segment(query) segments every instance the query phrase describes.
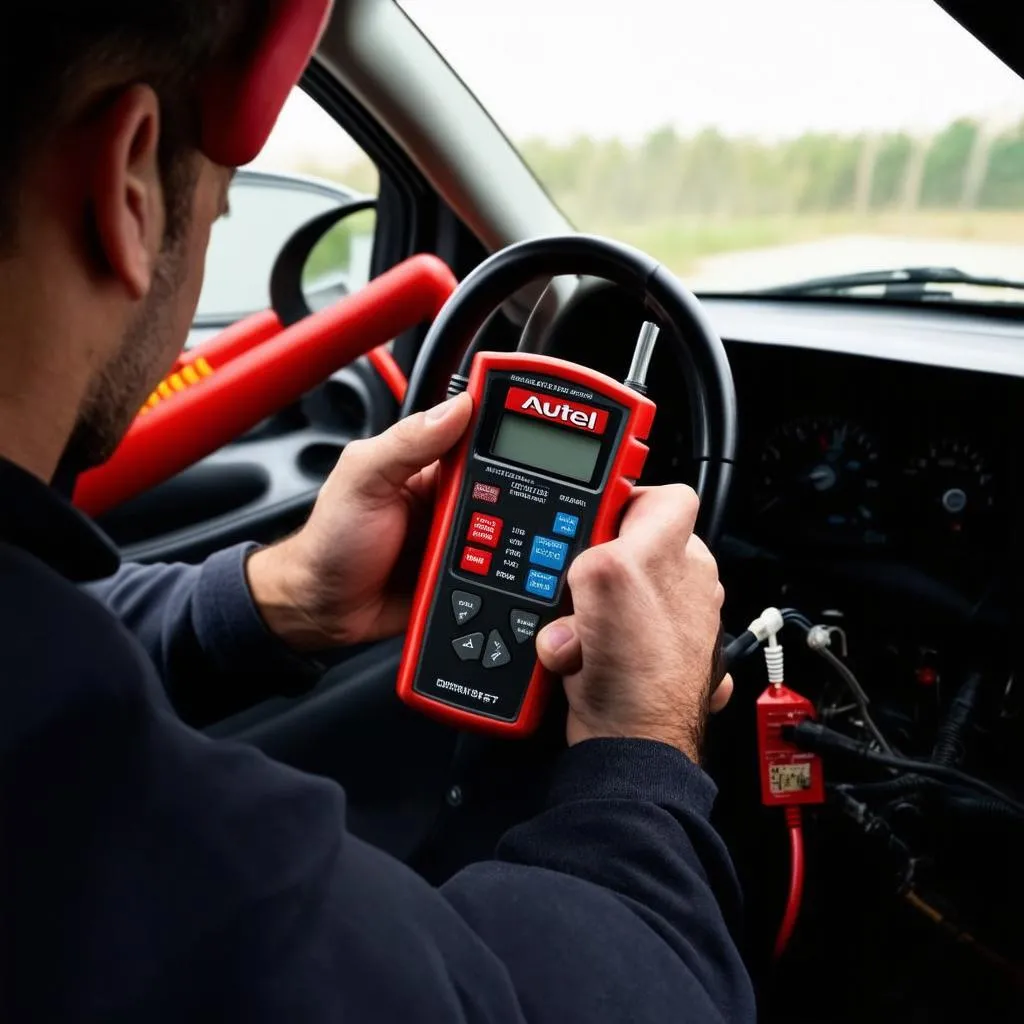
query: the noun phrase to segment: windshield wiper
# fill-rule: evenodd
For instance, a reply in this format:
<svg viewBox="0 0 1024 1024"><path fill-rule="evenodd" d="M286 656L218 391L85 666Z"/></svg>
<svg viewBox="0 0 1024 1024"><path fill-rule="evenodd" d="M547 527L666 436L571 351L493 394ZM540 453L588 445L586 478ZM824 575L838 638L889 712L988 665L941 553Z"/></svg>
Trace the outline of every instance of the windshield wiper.
<svg viewBox="0 0 1024 1024"><path fill-rule="evenodd" d="M953 299L952 292L932 290L929 286L942 285L967 285L975 287L1024 291L1024 281L972 274L954 267L910 267L827 276L760 290L756 294L787 296L842 296L861 288L879 287L883 289L880 297L885 299L914 300Z"/></svg>

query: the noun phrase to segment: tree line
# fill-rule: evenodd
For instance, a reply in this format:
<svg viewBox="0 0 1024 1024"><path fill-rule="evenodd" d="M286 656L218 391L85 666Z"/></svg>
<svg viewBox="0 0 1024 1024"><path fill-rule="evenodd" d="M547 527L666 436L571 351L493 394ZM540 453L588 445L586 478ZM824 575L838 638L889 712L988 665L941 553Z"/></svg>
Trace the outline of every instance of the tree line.
<svg viewBox="0 0 1024 1024"><path fill-rule="evenodd" d="M712 128L686 136L667 126L652 132L636 145L581 136L562 146L540 139L528 140L519 146L526 160L572 220L583 227L613 222L639 224L688 215L735 218L885 211L917 212L935 209L994 210L1024 209L1024 120L1009 128L997 128L994 123L962 118L929 136L904 133L850 135L814 132L775 142L726 135Z"/></svg>

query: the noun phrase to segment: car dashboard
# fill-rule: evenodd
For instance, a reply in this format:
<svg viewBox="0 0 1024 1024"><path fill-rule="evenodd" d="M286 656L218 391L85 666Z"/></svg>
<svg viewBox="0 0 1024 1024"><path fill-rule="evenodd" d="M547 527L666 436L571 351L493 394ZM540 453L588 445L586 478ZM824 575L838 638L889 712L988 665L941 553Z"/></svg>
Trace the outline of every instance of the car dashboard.
<svg viewBox="0 0 1024 1024"><path fill-rule="evenodd" d="M844 572L861 582L969 614L1024 555L1019 525L1024 519L1024 321L985 313L890 307L870 302L815 302L705 297L702 304L725 343L736 384L739 439L730 506L719 554L724 567L751 575L759 565L778 579ZM609 287L595 288L561 321L555 350L621 378L628 347L644 314L640 304ZM645 482L692 479L688 407L670 345L658 351L649 380L658 408Z"/></svg>
<svg viewBox="0 0 1024 1024"><path fill-rule="evenodd" d="M731 500L716 552L726 592L724 629L738 635L766 606L793 607L831 632L834 651L860 680L880 729L905 756L930 759L953 707L971 684L979 695L957 756L966 769L1012 792L1024 775L1024 701L1016 633L1024 598L1024 321L1008 312L902 307L873 303L706 297L702 305L726 346L736 385L739 433ZM894 908L894 884L892 847L879 851L878 835L895 836L914 854L909 871L1006 956L1024 954L1004 907L1024 904L1024 885L1014 865L1021 847L992 805L943 803L911 780L899 794L844 803L833 794L870 779L864 793L888 786L856 766L825 761L829 803L814 815L816 931L804 954L813 975L815 943L850 942L840 923L875 915L885 922L885 939L866 942L863 965L850 964L850 979L902 958L909 944L923 944L922 967L949 952ZM720 788L718 820L752 900L749 915L764 944L781 911L777 902L756 903L783 868L768 864L780 844L777 815L759 807L753 702L766 685L764 660L753 657L733 668L736 696L710 728L708 765ZM620 378L644 311L639 302L610 287L595 287L563 316L553 350ZM658 409L644 483L693 480L688 404L672 345L660 347L648 378ZM784 630L786 683L811 700L820 719L853 737L864 737L864 723L848 692L797 637ZM851 824L843 807L858 806L859 820Z"/></svg>
<svg viewBox="0 0 1024 1024"><path fill-rule="evenodd" d="M716 553L726 593L722 622L726 633L739 634L766 606L792 607L829 630L833 650L866 691L875 724L904 757L934 758L963 697L973 693L969 727L960 727L954 757L965 770L1013 793L1024 776L1022 665L1015 639L1024 595L1024 321L1007 311L891 306L883 303L704 297L701 304L726 345L737 392L739 438L730 503ZM798 981L812 1006L866 977L881 979L894 962L905 967L872 996L888 1006L928 985L933 968L958 976L957 947L899 904L908 891L924 892L998 959L1020 962L1024 949L1012 906L1024 910L1021 833L1010 828L1004 809L909 779L889 782L856 763L824 759L827 804L809 811L813 914L783 976ZM778 810L760 806L754 701L767 685L764 660L754 656L732 667L736 695L709 728L706 765L720 787L715 820L734 857L748 900L748 932L755 947L768 948L781 913L782 841ZM638 301L613 288L594 286L561 318L553 350L621 378L644 311ZM658 408L645 475L648 484L695 479L686 394L672 345L660 346L648 379ZM865 722L847 686L791 630L783 630L786 683L811 701L819 720L857 740L865 739ZM846 949L843 971L823 972L819 950ZM1005 1001L1000 970L985 977L994 1007ZM861 944L850 939L854 920L872 928ZM872 1002L849 1006L850 1019L864 1019Z"/></svg>
<svg viewBox="0 0 1024 1024"><path fill-rule="evenodd" d="M741 418L741 438L729 528L731 536L786 557L899 562L967 587L980 582L1017 550L1014 524L1020 520L1019 440L1024 426L1024 381L1015 378L837 353L729 342Z"/></svg>

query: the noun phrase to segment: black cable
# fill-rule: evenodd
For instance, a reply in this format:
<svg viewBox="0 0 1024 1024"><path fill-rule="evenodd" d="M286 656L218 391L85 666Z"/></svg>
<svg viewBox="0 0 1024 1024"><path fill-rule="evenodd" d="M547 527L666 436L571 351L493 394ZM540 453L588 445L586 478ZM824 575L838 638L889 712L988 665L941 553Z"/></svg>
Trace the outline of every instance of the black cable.
<svg viewBox="0 0 1024 1024"><path fill-rule="evenodd" d="M864 726L884 753L895 757L895 752L874 720L868 708L870 699L851 670L826 647L812 647L813 651L831 666L847 686L856 704ZM730 643L723 651L723 655L726 671L758 649L760 642L754 634L747 630ZM807 617L794 608L782 608L780 614L785 624L796 626L807 638L814 626Z"/></svg>
<svg viewBox="0 0 1024 1024"><path fill-rule="evenodd" d="M805 633L810 631L813 625L809 619L802 613L794 608L784 608L779 610L784 622L793 624L802 628Z"/></svg>
<svg viewBox="0 0 1024 1024"><path fill-rule="evenodd" d="M880 801L897 797L928 787L935 787L941 785L938 780L917 775L904 775L879 781L856 783L844 783L834 786L835 789L854 796Z"/></svg>
<svg viewBox="0 0 1024 1024"><path fill-rule="evenodd" d="M902 771L911 772L931 777L965 787L974 789L1010 807L1019 815L1024 816L1024 804L992 785L957 769L899 757L894 757L870 751L867 758L872 763Z"/></svg>
<svg viewBox="0 0 1024 1024"><path fill-rule="evenodd" d="M910 848L893 830L885 819L871 810L867 805L855 799L848 793L839 788L834 793L842 811L861 827L865 834L886 847L889 852L896 854L905 865L903 873L905 883L909 883L913 873L914 859Z"/></svg>
<svg viewBox="0 0 1024 1024"><path fill-rule="evenodd" d="M904 797L926 797L930 802L934 801L948 814L967 817L971 816L1024 823L1024 818L1005 801L979 797L964 787L944 780L912 774L907 774L877 782L832 784L827 787L829 794L841 798L850 797L874 803L885 803Z"/></svg>
<svg viewBox="0 0 1024 1024"><path fill-rule="evenodd" d="M1015 821L1021 821L1020 816L1013 807L1003 800L981 799L964 796L953 796L943 801L943 806L952 813L967 816L976 816L1001 820L1009 819Z"/></svg>
<svg viewBox="0 0 1024 1024"><path fill-rule="evenodd" d="M813 721L806 720L794 726L783 726L782 736L802 749L820 753L841 753L881 766L938 779L976 790L1011 807L1020 815L1024 816L1024 804L990 784L959 770L943 765L883 754L873 750L865 743L856 741L836 731Z"/></svg>
<svg viewBox="0 0 1024 1024"><path fill-rule="evenodd" d="M816 653L828 663L844 681L858 707L858 711L866 728L884 753L890 756L894 755L894 751L875 722L868 709L869 698L852 671L837 657L827 648L816 649Z"/></svg>
<svg viewBox="0 0 1024 1024"><path fill-rule="evenodd" d="M723 657L725 665L727 671L743 660L755 653L761 645L762 641L748 629L731 640L723 649ZM812 624L802 613L792 608L780 609L780 614L785 623L792 623L798 626L806 633L812 628Z"/></svg>
<svg viewBox="0 0 1024 1024"><path fill-rule="evenodd" d="M723 649L723 660L728 671L737 663L750 656L758 650L762 641L748 629L729 642ZM792 608L780 609L780 614L784 622L796 624L806 633L812 628L812 624L802 613Z"/></svg>
<svg viewBox="0 0 1024 1024"><path fill-rule="evenodd" d="M812 647L813 651L830 665L835 672L842 678L857 705L858 711L865 727L885 754L891 755L895 753L871 715L868 706L870 699L851 670L827 647ZM784 621L797 627L807 636L814 627L804 615L795 609L788 608L780 610Z"/></svg>
<svg viewBox="0 0 1024 1024"><path fill-rule="evenodd" d="M731 641L723 648L722 655L725 671L731 671L736 664L756 652L760 645L758 638L749 630L745 631Z"/></svg>
<svg viewBox="0 0 1024 1024"><path fill-rule="evenodd" d="M954 767L959 763L963 749L963 738L972 718L979 691L981 679L980 673L974 671L959 689L936 736L931 759L934 764Z"/></svg>

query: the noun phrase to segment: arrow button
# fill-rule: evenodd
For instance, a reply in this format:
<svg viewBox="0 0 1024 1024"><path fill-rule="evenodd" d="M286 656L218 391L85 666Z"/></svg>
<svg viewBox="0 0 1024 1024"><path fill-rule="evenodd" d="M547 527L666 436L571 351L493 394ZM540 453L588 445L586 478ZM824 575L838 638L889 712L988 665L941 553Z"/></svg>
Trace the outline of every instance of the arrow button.
<svg viewBox="0 0 1024 1024"><path fill-rule="evenodd" d="M486 648L484 652L483 665L485 669L497 668L507 664L511 661L511 655L500 634L497 630L491 630L488 636Z"/></svg>
<svg viewBox="0 0 1024 1024"><path fill-rule="evenodd" d="M462 625L474 618L480 611L482 604L482 599L479 595L460 590L454 590L451 596L451 602L453 614L458 625Z"/></svg>
<svg viewBox="0 0 1024 1024"><path fill-rule="evenodd" d="M480 659L484 641L484 633L477 632L460 637L452 641L452 647L461 661L475 661Z"/></svg>
<svg viewBox="0 0 1024 1024"><path fill-rule="evenodd" d="M520 644L524 643L534 638L540 618L539 614L519 609L513 609L510 614L510 624L515 641Z"/></svg>

